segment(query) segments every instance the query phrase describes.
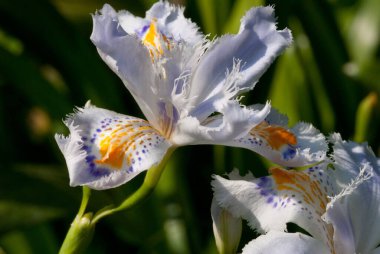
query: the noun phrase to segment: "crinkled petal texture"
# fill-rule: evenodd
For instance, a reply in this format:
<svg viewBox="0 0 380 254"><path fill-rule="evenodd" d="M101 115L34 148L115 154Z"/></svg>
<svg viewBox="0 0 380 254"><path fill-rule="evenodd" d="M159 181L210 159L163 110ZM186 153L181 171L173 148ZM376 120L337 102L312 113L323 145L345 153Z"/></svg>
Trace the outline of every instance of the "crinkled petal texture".
<svg viewBox="0 0 380 254"><path fill-rule="evenodd" d="M330 253L329 249L321 242L309 236L299 233L288 233L276 231L269 231L266 235L262 235L245 245L242 252L244 254L264 254L268 253L273 254L304 254L308 253L317 254L326 254Z"/></svg>
<svg viewBox="0 0 380 254"><path fill-rule="evenodd" d="M200 58L189 79L189 85L185 90L183 100L186 104L177 125L174 139L177 144L186 143L197 144L201 143L222 144L231 145L233 140L246 136L250 130L263 121L269 112L269 104L259 109L242 107L235 98L243 92L253 88L255 84L261 76L278 55L292 42L290 30L285 29L279 32L276 27L273 9L270 7L252 8L242 19L239 34L225 36L211 43L206 52ZM210 117L215 112L220 115ZM234 146L242 146L238 142Z"/></svg>
<svg viewBox="0 0 380 254"><path fill-rule="evenodd" d="M246 90L252 89L261 76L275 59L286 47L290 45L292 38L290 31L286 29L280 31L276 29L276 23L273 7L260 7L258 8L251 8L242 19L239 33L235 35L226 35L221 38L216 40L213 44L202 57L191 78L191 89L189 93L190 103L192 110L189 115L199 114L199 111L211 110L208 112L202 112L206 116L214 112L218 103L222 103L234 96Z"/></svg>
<svg viewBox="0 0 380 254"><path fill-rule="evenodd" d="M263 121L253 128L252 128L246 135L225 144L240 147L244 147L258 153L273 162L282 166L295 167L310 165L323 160L326 159L327 143L323 134L322 134L310 124L301 122L289 129L287 117L281 114L276 110L272 108L270 113ZM262 108L262 105L256 105L251 108L258 110Z"/></svg>
<svg viewBox="0 0 380 254"><path fill-rule="evenodd" d="M146 14L146 19L151 20L155 19L157 23L159 29L162 33L174 37L170 39L178 42L183 41L191 45L195 45L199 43L203 40L203 35L198 32L199 28L196 24L191 22L191 20L184 17L184 8L172 5L165 1L161 1L154 4L151 8ZM124 24L127 26L129 24Z"/></svg>
<svg viewBox="0 0 380 254"><path fill-rule="evenodd" d="M295 171L276 168L270 170L271 176L256 178L250 176L240 177L236 172L230 175L231 181L217 176L212 183L215 194L215 198L219 205L229 211L234 215L247 219L251 227L263 233L273 230L285 230L287 221L295 223L307 231L333 253L341 254L350 253L377 253L380 242L380 223L378 219L380 215L380 184L378 159L367 145L343 141L337 133L330 137L330 141L333 145L333 161L329 160L303 171Z"/></svg>
<svg viewBox="0 0 380 254"><path fill-rule="evenodd" d="M272 7L255 8L248 12L242 20L240 30L237 35L226 36L211 43L198 31L198 27L183 15L183 9L161 1L152 6L144 18L138 18L125 11L117 12L106 4L101 11L93 16L94 27L91 38L104 61L118 74L134 97L150 123L165 136L171 139L176 145L199 144L220 144L244 136L265 118L269 111L269 105L258 111L242 107L235 98L242 92L251 89L259 78L274 60L292 41L290 30L277 31ZM215 112L219 117L211 117Z"/></svg>
<svg viewBox="0 0 380 254"><path fill-rule="evenodd" d="M325 170L326 166L322 164L310 168L301 172L276 168L270 170L271 176L267 176L259 178L255 178L249 175L242 178L235 173L229 177L233 180L228 180L218 176L211 182L214 190L214 196L219 205L230 212L235 216L245 218L251 227L261 233L267 232L271 230L283 231L286 230L286 223L291 222L296 224L303 228L313 236L331 249L333 233L332 227L321 220L321 216L324 214L328 199L334 192L330 177Z"/></svg>
<svg viewBox="0 0 380 254"><path fill-rule="evenodd" d="M173 105L172 93L175 94L176 85L175 79L180 78L181 74L189 69L189 65L193 64L202 51L203 35L198 32L198 27L183 15L183 9L162 1L153 5L144 18L136 17L126 11L117 12L109 5L104 5L100 12L93 15L93 30L90 38L97 48L101 57L122 80L137 102L150 123L157 128L161 127L159 122L160 112L159 104L169 102Z"/></svg>
<svg viewBox="0 0 380 254"><path fill-rule="evenodd" d="M66 160L69 172L71 186L85 185L98 190L116 187L128 181L140 173L161 162L171 145L165 138L146 121L138 118L127 116L86 104L86 107L69 116L65 123L68 127L70 131L70 135L66 138L61 135L56 135L56 140Z"/></svg>
<svg viewBox="0 0 380 254"><path fill-rule="evenodd" d="M178 120L177 125L174 132L173 131L172 139L174 143L179 145L198 144L229 144L230 141L245 135L255 126L262 122L269 113L270 111L270 105L268 104L260 110L256 110L243 107L236 101L231 101L219 108L220 115L208 118L201 123L197 118L189 116Z"/></svg>
<svg viewBox="0 0 380 254"><path fill-rule="evenodd" d="M377 159L372 151L367 144L359 144L352 142L344 142L339 135L335 134L330 138L334 146L334 164L337 182L337 187L342 187L339 194L334 197L328 207L325 218L327 222L332 223L334 230L334 242L337 253L371 253L380 243L380 168L377 163Z"/></svg>

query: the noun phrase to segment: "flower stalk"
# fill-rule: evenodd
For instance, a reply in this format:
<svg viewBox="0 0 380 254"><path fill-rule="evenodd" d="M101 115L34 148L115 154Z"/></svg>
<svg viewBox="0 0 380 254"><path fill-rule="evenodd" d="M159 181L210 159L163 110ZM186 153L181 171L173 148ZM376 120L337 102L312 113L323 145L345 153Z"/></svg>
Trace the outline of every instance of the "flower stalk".
<svg viewBox="0 0 380 254"><path fill-rule="evenodd" d="M71 254L82 253L88 246L92 239L95 228L95 224L91 223L92 217L92 213L85 213L86 208L91 194L91 189L86 186L83 186L83 192L81 204L77 215L72 223L64 241L58 254Z"/></svg>
<svg viewBox="0 0 380 254"><path fill-rule="evenodd" d="M84 252L87 248L93 237L94 232L95 228L95 224L91 222L92 217L92 213L87 213L82 216L77 215L72 223L64 241L58 254L79 254Z"/></svg>

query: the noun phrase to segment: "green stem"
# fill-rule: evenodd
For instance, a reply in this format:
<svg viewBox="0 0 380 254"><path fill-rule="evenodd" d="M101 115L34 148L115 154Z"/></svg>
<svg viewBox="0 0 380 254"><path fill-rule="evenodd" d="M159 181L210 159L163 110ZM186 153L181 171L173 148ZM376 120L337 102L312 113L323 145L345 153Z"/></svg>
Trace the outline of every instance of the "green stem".
<svg viewBox="0 0 380 254"><path fill-rule="evenodd" d="M82 217L84 213L88 203L91 193L91 189L89 187L85 186L83 186L82 191L83 189L82 199L81 203L77 216Z"/></svg>
<svg viewBox="0 0 380 254"><path fill-rule="evenodd" d="M158 165L151 168L147 171L144 181L140 188L130 196L126 199L118 206L113 208L109 207L106 207L97 212L94 216L92 223L95 224L104 217L120 211L125 210L132 207L137 204L141 201L145 199L154 189L157 184L164 169L168 160L175 148L170 148L163 159Z"/></svg>
<svg viewBox="0 0 380 254"><path fill-rule="evenodd" d="M81 204L77 215L72 223L63 243L59 252L59 254L78 254L84 252L91 241L94 233L95 225L91 221L92 217L92 213L84 214L90 197L91 191L87 186L83 186L83 192Z"/></svg>

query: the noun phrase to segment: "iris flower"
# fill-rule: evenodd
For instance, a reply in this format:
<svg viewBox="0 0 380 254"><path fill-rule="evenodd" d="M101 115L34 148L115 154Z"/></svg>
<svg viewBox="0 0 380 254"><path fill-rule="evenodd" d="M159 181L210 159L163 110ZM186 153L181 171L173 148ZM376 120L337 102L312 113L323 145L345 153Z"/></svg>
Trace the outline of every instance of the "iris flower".
<svg viewBox="0 0 380 254"><path fill-rule="evenodd" d="M67 138L57 134L56 140L65 157L69 172L71 186L85 185L95 189L104 189L116 187L128 181L138 174L160 163L166 154L179 146L199 144L217 144L244 147L257 152L282 165L293 166L308 164L320 160L322 155L305 145L317 132L313 127L306 125L297 126L294 134L284 123L273 125L267 118L271 105L246 107L239 104L239 95L253 88L260 77L275 59L293 41L289 29L277 30L275 22L274 11L270 6L250 9L241 20L239 33L211 40L206 36L200 33L198 27L183 15L184 9L162 1L154 4L144 18L137 17L126 11L117 12L107 3L99 12L93 15L93 28L91 39L105 63L117 74L136 101L147 120L120 114L109 110L98 108L88 103L85 107L68 116L65 122L71 133Z"/></svg>
<svg viewBox="0 0 380 254"><path fill-rule="evenodd" d="M286 170L279 168L272 168L270 176L255 178L251 175L242 177L235 173L231 178L236 180L229 180L216 176L213 183L216 201L218 205L232 213L236 217L241 217L247 220L252 228L263 234L246 245L243 249L243 253L333 253L337 254L356 253L380 253L380 161L366 144L342 141L340 135L335 134L330 137L333 148L333 158L303 171ZM307 231L309 235L298 233L285 233L287 222L296 224Z"/></svg>

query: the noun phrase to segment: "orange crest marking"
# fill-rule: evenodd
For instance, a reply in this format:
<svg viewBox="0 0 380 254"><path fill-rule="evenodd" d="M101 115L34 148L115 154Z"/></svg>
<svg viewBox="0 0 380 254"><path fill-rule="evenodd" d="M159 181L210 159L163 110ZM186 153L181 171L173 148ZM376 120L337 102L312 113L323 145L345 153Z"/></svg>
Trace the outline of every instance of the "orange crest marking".
<svg viewBox="0 0 380 254"><path fill-rule="evenodd" d="M302 196L305 202L311 205L316 203L320 209L320 216L324 213L326 206L328 202L327 194L322 191L317 181L311 179L310 176L304 173L291 170L286 170L278 168L273 168L269 170L273 178L276 183L278 190L288 190L300 193Z"/></svg>
<svg viewBox="0 0 380 254"><path fill-rule="evenodd" d="M314 208L316 213L320 217L326 212L326 208L329 201L328 197L328 193L323 188L318 180L319 179L314 179L308 174L303 171L286 170L279 168L273 168L269 170L269 171L272 176L274 181L276 184L276 189L280 191L289 191L294 193L298 193L302 197L303 201ZM334 233L333 228L331 224L323 224L326 231L326 237L327 243L334 254L333 233Z"/></svg>
<svg viewBox="0 0 380 254"><path fill-rule="evenodd" d="M136 146L136 142L142 138L148 135L156 134L157 132L152 127L144 125L136 127L132 126L132 124L127 124L117 128L113 130L100 140L99 145L99 151L102 158L94 162L101 164L106 164L114 168L119 170L123 168L124 160L127 160L127 164L131 165L130 156L127 155L130 154L135 150Z"/></svg>
<svg viewBox="0 0 380 254"><path fill-rule="evenodd" d="M273 149L278 150L284 145L293 145L293 146L297 144L297 140L295 135L289 131L284 128L280 126L273 125L269 125L265 120L251 130L251 135L255 136L256 135L266 140L269 146L271 146Z"/></svg>

